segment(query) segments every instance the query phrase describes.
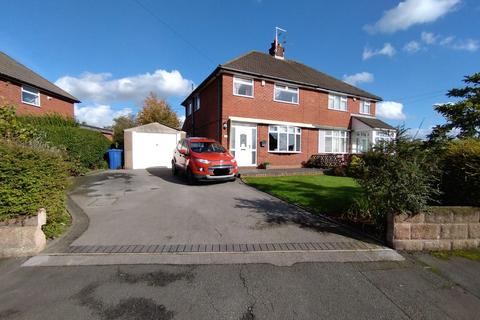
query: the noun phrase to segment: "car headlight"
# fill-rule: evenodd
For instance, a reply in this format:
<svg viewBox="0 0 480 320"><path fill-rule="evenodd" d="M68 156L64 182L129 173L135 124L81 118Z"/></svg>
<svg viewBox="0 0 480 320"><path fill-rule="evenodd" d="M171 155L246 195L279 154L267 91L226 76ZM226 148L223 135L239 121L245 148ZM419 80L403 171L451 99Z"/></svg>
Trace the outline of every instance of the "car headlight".
<svg viewBox="0 0 480 320"><path fill-rule="evenodd" d="M211 162L209 160L203 159L196 159L197 162L204 164L208 164Z"/></svg>

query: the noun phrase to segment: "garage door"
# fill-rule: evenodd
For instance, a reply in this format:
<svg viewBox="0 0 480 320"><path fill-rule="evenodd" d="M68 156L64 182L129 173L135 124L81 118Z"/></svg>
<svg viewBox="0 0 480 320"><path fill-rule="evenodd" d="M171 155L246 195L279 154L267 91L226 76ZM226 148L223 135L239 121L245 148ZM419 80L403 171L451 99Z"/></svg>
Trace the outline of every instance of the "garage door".
<svg viewBox="0 0 480 320"><path fill-rule="evenodd" d="M171 160L173 155L173 151L175 148L179 138L179 134L153 133L147 133L133 132L132 143L133 169L144 169L150 167L156 167L158 166L171 168Z"/></svg>

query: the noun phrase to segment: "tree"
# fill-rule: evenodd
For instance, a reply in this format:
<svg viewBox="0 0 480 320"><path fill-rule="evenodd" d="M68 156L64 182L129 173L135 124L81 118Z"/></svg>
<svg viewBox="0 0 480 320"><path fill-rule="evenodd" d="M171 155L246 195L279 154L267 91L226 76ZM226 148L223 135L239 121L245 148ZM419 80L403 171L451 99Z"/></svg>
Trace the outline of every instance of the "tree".
<svg viewBox="0 0 480 320"><path fill-rule="evenodd" d="M446 95L451 98L460 98L461 100L455 103L440 104L435 106L434 109L447 119L447 123L442 125L438 125L434 127L432 132L429 136L430 141L445 138L452 129L458 129L459 131L458 138L467 138L469 137L480 138L480 73L476 73L472 75L464 77L463 82L467 84L464 88L450 89Z"/></svg>
<svg viewBox="0 0 480 320"><path fill-rule="evenodd" d="M157 97L154 93L150 93L150 94L144 101L142 109L137 116L137 122L142 125L150 123L155 122L174 128L179 128L180 122L176 114L167 103L165 100L159 99Z"/></svg>
<svg viewBox="0 0 480 320"><path fill-rule="evenodd" d="M124 130L130 128L135 127L136 125L135 117L131 114L127 114L129 115L120 116L114 119L114 123L112 127L113 131L113 143L117 145L119 147L123 148L124 142Z"/></svg>

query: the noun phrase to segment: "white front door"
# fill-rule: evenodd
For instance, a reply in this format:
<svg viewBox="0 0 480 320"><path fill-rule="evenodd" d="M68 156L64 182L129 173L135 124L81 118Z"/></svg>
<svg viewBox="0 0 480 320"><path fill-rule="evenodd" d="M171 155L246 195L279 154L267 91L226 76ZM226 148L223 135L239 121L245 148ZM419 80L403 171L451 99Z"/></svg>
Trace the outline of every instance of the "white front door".
<svg viewBox="0 0 480 320"><path fill-rule="evenodd" d="M237 162L238 166L256 166L256 155L257 133L257 129L255 124L233 123L231 129L231 150L234 155Z"/></svg>

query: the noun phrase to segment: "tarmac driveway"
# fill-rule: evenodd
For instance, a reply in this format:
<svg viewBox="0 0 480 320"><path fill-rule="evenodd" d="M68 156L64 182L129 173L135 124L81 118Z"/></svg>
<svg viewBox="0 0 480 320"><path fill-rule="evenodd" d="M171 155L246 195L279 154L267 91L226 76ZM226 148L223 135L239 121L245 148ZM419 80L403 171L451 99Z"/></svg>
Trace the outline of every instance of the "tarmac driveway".
<svg viewBox="0 0 480 320"><path fill-rule="evenodd" d="M331 222L314 216L286 203L246 185L240 181L232 182L204 184L192 186L186 184L184 178L172 176L169 169L153 168L148 170L110 171L79 178L77 186L70 195L73 201L85 212L89 219L88 229L70 245L67 251L73 254L110 253L189 253L208 252L212 253L283 252L296 253L301 259L297 261L311 261L304 255L321 252L349 252L347 256L337 257L336 260L357 261L358 252L375 252L373 258L364 254L360 260L398 260L402 258L392 250L382 247Z"/></svg>

